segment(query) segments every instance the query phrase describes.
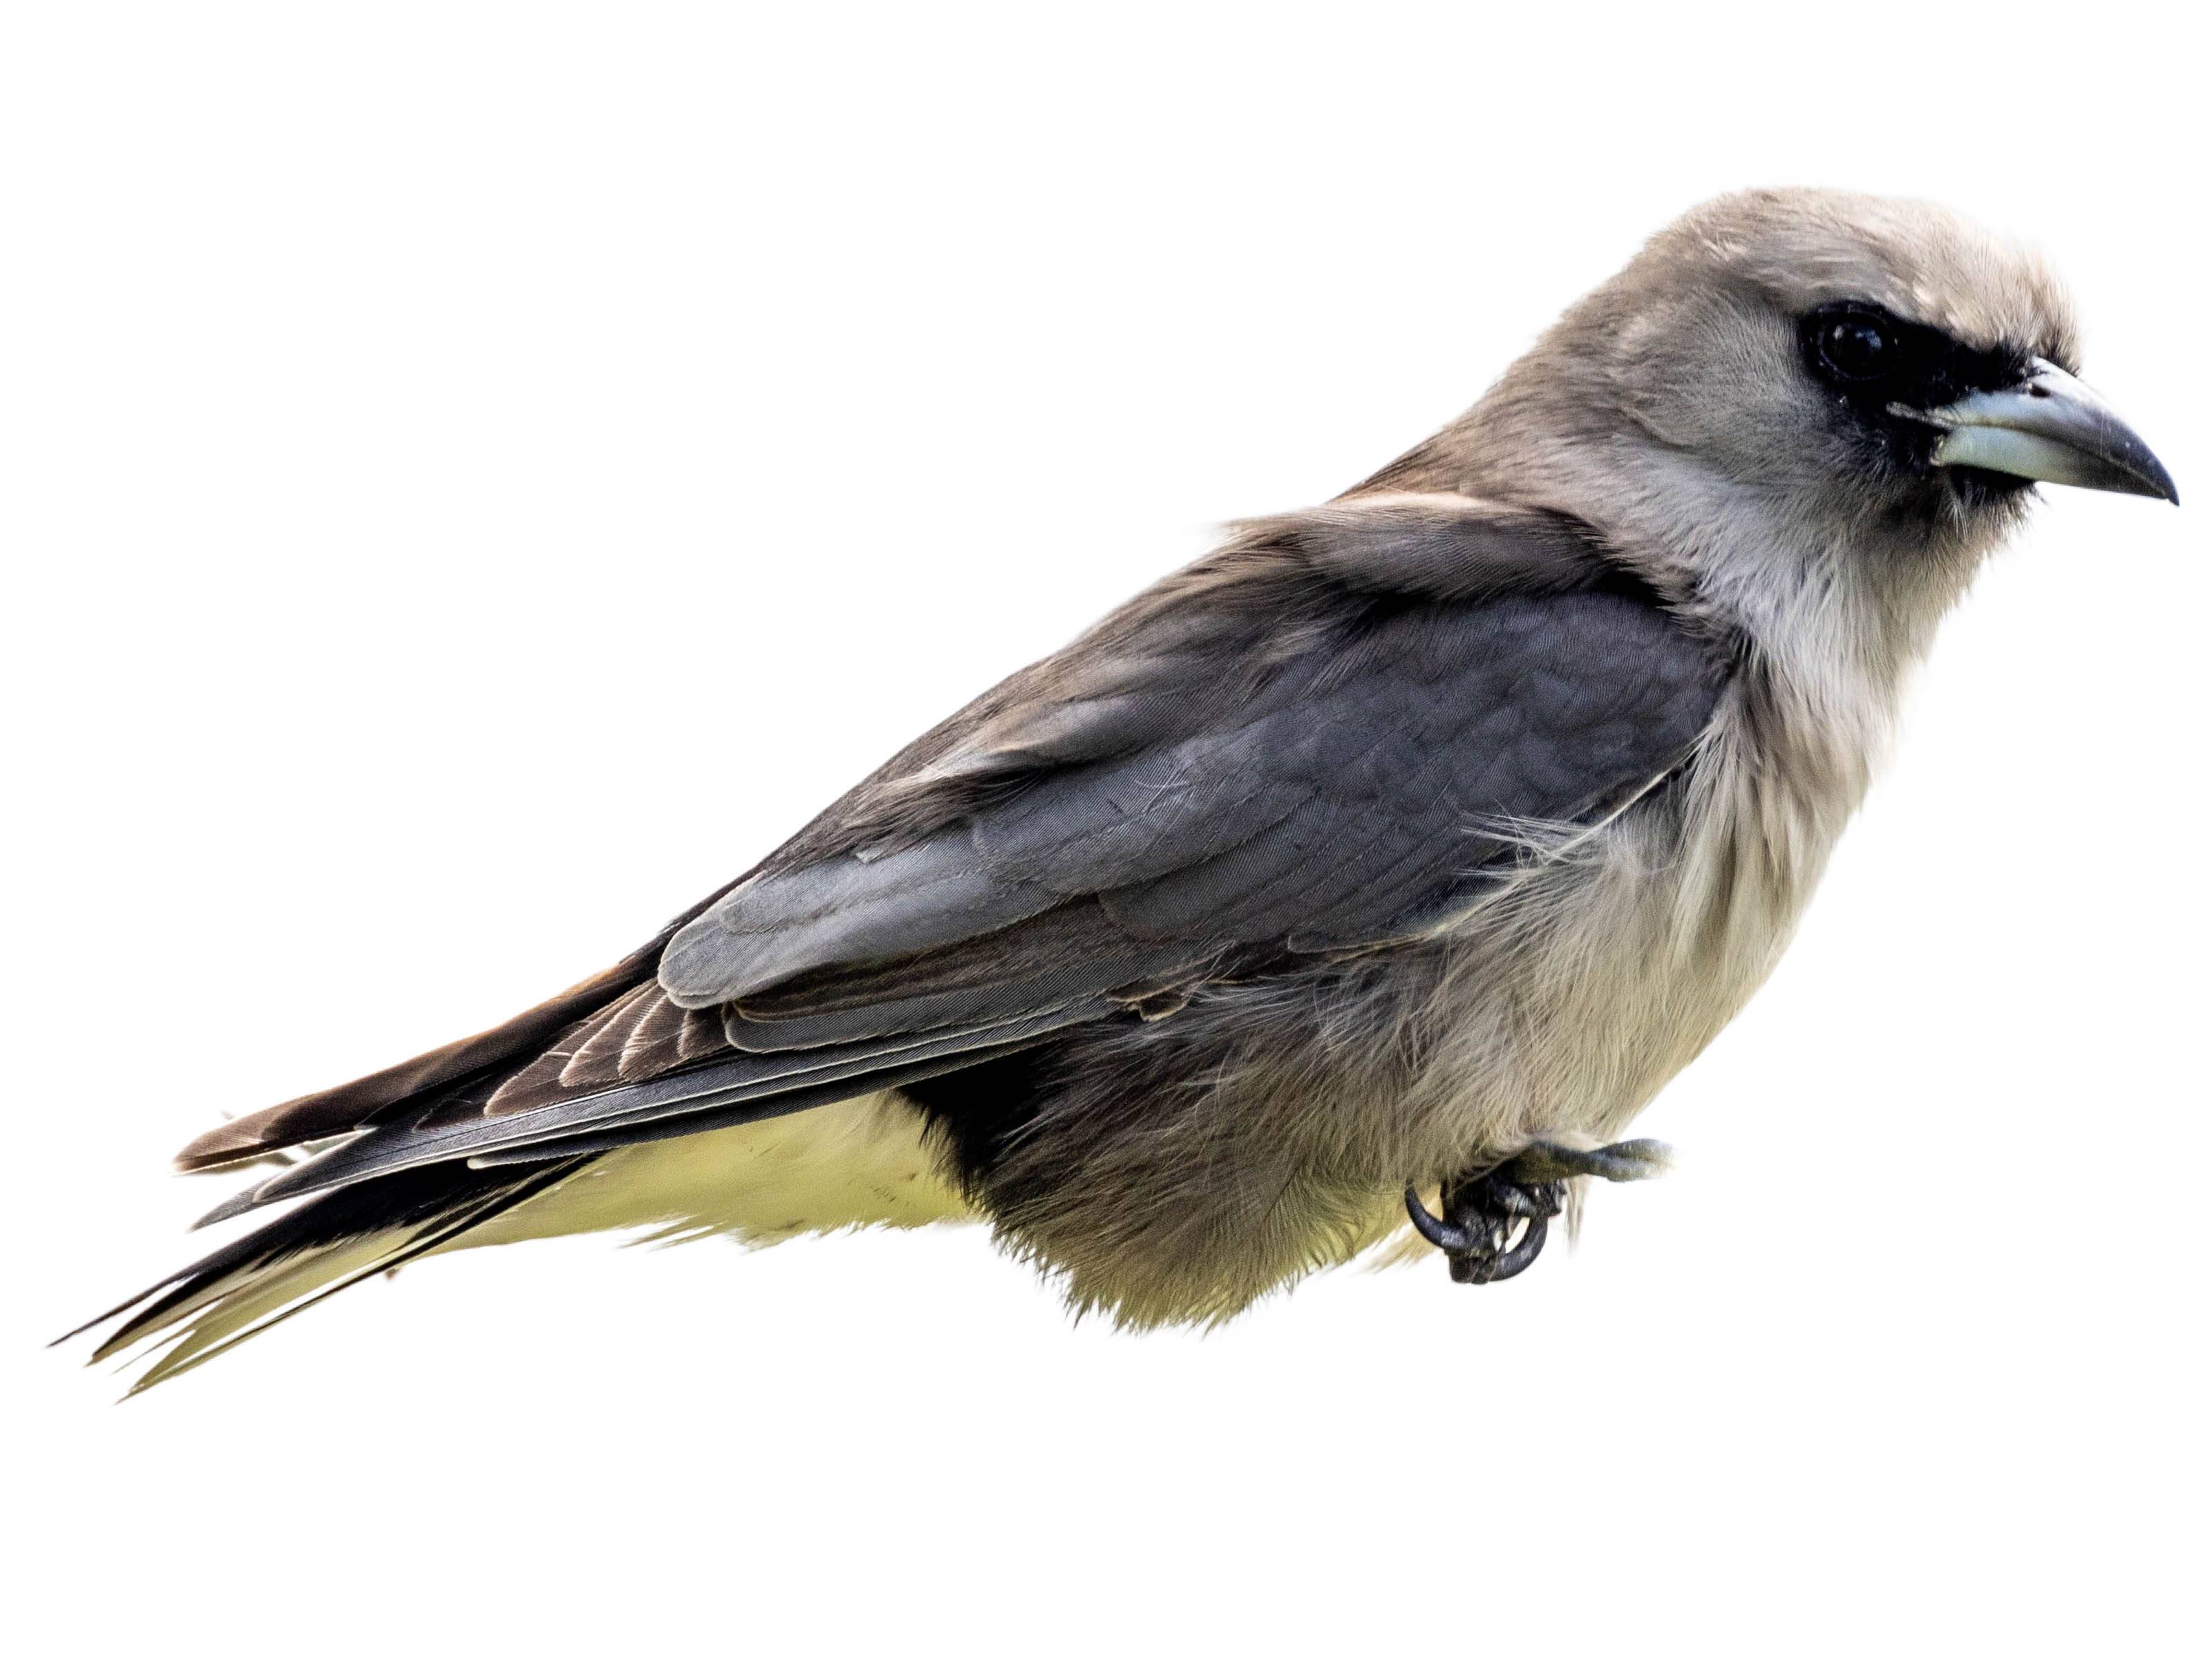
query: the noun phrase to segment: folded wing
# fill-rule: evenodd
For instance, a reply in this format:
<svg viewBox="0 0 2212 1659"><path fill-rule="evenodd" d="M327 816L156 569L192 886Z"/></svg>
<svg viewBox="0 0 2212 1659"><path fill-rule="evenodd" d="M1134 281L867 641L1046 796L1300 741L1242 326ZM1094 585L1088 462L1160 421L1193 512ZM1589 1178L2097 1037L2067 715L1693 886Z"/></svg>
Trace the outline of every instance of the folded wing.
<svg viewBox="0 0 2212 1659"><path fill-rule="evenodd" d="M627 984L550 1043L376 1109L368 1131L261 1186L227 1211L441 1159L500 1163L556 1157L790 1110L969 1065L1223 974L1390 942L1436 925L1498 878L1528 821L1585 821L1617 807L1681 764L1707 726L1723 685L1717 653L1570 522L1445 496L1354 502L1255 525L919 740L668 937L647 981ZM320 1121L295 1102L287 1133Z"/></svg>

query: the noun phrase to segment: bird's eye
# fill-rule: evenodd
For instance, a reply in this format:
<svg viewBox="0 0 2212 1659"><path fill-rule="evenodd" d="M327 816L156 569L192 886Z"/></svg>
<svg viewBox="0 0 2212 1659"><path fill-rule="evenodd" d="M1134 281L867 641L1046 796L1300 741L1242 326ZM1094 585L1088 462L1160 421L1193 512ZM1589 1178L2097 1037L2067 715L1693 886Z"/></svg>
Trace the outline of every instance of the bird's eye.
<svg viewBox="0 0 2212 1659"><path fill-rule="evenodd" d="M1899 365L1899 354L1895 339L1881 320L1863 315L1846 315L1826 319L1821 325L1815 343L1821 363L1839 380L1861 382L1878 380L1893 372Z"/></svg>

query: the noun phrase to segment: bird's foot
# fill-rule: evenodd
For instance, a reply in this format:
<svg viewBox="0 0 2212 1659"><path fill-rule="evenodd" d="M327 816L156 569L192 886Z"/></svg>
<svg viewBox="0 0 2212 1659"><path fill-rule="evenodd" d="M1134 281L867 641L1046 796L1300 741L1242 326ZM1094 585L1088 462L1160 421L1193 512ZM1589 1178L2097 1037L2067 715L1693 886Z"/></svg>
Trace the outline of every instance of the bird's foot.
<svg viewBox="0 0 2212 1659"><path fill-rule="evenodd" d="M1531 1265L1543 1248L1550 1218L1563 1208L1566 1189L1562 1180L1518 1181L1509 1177L1504 1167L1478 1175L1455 1178L1443 1188L1442 1218L1431 1214L1415 1189L1407 1189L1407 1208L1415 1227L1428 1241L1446 1253L1454 1282L1480 1284L1513 1277Z"/></svg>
<svg viewBox="0 0 2212 1659"><path fill-rule="evenodd" d="M1638 1139L1585 1150L1547 1141L1534 1141L1504 1164L1446 1182L1442 1193L1442 1218L1430 1212L1415 1188L1407 1188L1407 1209L1417 1231L1446 1254L1454 1282L1480 1284L1509 1279L1526 1270L1542 1251L1551 1219L1565 1207L1567 1180L1585 1176L1620 1182L1649 1178L1664 1172L1672 1156L1668 1146L1656 1140Z"/></svg>

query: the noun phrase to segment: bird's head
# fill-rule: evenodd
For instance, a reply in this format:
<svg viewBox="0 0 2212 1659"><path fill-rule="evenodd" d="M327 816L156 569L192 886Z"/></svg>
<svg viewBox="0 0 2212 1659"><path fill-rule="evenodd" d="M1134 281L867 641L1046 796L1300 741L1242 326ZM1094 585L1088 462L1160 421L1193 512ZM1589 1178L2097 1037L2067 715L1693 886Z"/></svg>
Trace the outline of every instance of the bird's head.
<svg viewBox="0 0 2212 1659"><path fill-rule="evenodd" d="M1525 497L1569 494L1638 514L1642 531L1754 519L1866 545L1942 547L1970 559L1994 544L2037 480L2179 500L2173 481L2144 442L2079 380L2076 331L2066 295L2040 258L1931 204L1790 189L1735 194L1698 207L1652 239L1625 270L1570 310L1464 422L1459 455L1473 465L1464 485Z"/></svg>

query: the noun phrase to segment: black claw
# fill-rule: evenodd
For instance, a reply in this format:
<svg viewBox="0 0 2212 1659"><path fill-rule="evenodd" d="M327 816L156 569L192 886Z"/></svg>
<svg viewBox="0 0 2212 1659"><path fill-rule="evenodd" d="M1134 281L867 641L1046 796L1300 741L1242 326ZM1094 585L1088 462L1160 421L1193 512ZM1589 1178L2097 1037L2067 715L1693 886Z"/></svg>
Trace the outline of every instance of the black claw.
<svg viewBox="0 0 2212 1659"><path fill-rule="evenodd" d="M1533 1264L1543 1249L1548 1229L1548 1217L1539 1216L1528 1221L1519 1243L1501 1258L1492 1277L1492 1282L1515 1277Z"/></svg>
<svg viewBox="0 0 2212 1659"><path fill-rule="evenodd" d="M1423 1237L1446 1254L1455 1283L1492 1283L1516 1276L1533 1264L1544 1249L1550 1218L1563 1210L1569 1179L1595 1176L1613 1181L1640 1180L1664 1171L1670 1153L1662 1143L1647 1140L1625 1141L1586 1151L1539 1139L1506 1163L1446 1183L1442 1193L1442 1218L1429 1212L1414 1188L1407 1188L1407 1212Z"/></svg>
<svg viewBox="0 0 2212 1659"><path fill-rule="evenodd" d="M1528 1218L1517 1242L1503 1252L1455 1255L1449 1258L1451 1275L1454 1282L1480 1284L1498 1282L1518 1275L1532 1265L1540 1254L1547 1238L1549 1216L1538 1215Z"/></svg>
<svg viewBox="0 0 2212 1659"><path fill-rule="evenodd" d="M1557 1182L1523 1182L1510 1180L1494 1171L1449 1183L1443 1194L1444 1214L1441 1218L1429 1212L1414 1188L1407 1189L1407 1214L1424 1238L1448 1255L1453 1280L1462 1283L1492 1283L1524 1272L1542 1251L1551 1218L1564 1204L1564 1187Z"/></svg>
<svg viewBox="0 0 2212 1659"><path fill-rule="evenodd" d="M1486 1241L1486 1233L1468 1229L1437 1217L1428 1211L1416 1188L1408 1186L1405 1196L1408 1215L1417 1231L1431 1244L1454 1256L1480 1251Z"/></svg>

